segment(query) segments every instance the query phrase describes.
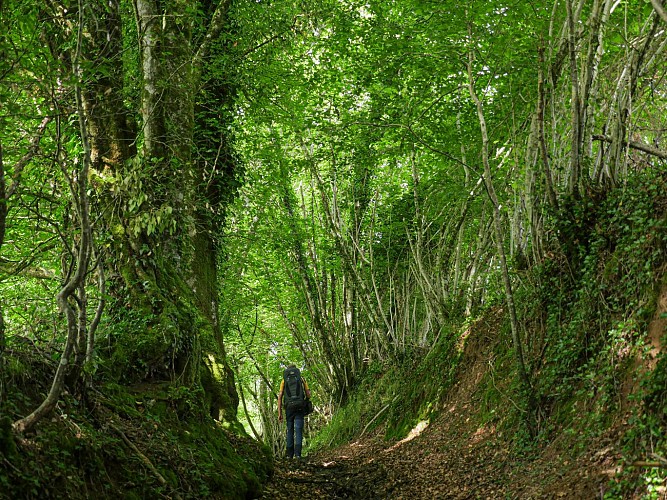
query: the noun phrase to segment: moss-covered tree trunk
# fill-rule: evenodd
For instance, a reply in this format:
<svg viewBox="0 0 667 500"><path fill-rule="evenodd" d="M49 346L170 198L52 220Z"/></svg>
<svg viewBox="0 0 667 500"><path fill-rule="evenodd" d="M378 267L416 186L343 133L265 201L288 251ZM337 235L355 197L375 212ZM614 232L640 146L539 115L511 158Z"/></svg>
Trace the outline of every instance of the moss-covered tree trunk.
<svg viewBox="0 0 667 500"><path fill-rule="evenodd" d="M98 239L106 254L109 301L101 332L108 337L109 355L118 377L126 382L167 380L189 386L203 384L215 418L235 419L238 400L234 386L233 375L226 362L223 338L217 318L216 251L210 228L222 223L219 214L202 214L201 207L209 206L208 193L197 186L201 168L194 159L195 104L203 76L202 64L210 45L224 27L229 2L198 6L186 0L133 0L132 9L123 9L119 1L86 0L84 31L85 35L83 89L86 124L91 144L92 177L96 205L103 214L98 223ZM66 64L69 58L66 46L78 8L76 4L53 13L59 21L51 35L53 54ZM199 26L199 12L208 12L208 22ZM195 43L195 31L201 40Z"/></svg>

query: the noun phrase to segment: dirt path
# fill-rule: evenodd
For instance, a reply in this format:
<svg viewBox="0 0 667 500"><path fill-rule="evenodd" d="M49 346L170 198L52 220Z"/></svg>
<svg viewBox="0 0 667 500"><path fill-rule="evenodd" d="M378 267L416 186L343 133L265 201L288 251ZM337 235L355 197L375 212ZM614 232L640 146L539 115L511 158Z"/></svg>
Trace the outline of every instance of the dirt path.
<svg viewBox="0 0 667 500"><path fill-rule="evenodd" d="M338 499L542 499L587 499L602 498L616 472L620 456L620 442L621 428L612 428L605 434L592 439L563 433L545 446L535 445L527 457L514 453L516 437L489 424L483 425L476 411L482 407L476 388L488 363L481 349L469 359L467 369L439 409L437 419L430 423L422 422L404 439L398 442L388 442L379 435L367 436L356 442L312 456L301 462L282 460L277 463L276 471L263 496L263 500Z"/></svg>
<svg viewBox="0 0 667 500"><path fill-rule="evenodd" d="M516 436L491 424L483 424L478 411L483 407L478 388L493 355L492 345L482 331L477 335L471 335L466 342L464 360L460 366L458 380L438 409L438 417L431 423L422 422L401 442L387 442L378 435L365 437L359 441L309 457L302 462L278 461L274 476L267 486L262 500L345 499L522 499L588 499L603 498L608 491L620 460L620 438L627 419L621 418L605 434L588 437L562 432L545 445L534 444L526 457L516 453ZM501 413L513 403L509 400L498 406L495 421L502 422L505 416Z"/></svg>
<svg viewBox="0 0 667 500"><path fill-rule="evenodd" d="M554 443L531 460L510 455L507 439L493 428L477 427L462 413L453 408L451 413L443 417L417 435L397 443L388 443L376 438L369 438L298 462L283 460L277 463L276 471L262 498L267 500L324 499L430 499L518 498L589 499L602 497L614 472L615 461L618 457L610 440L601 439L596 447L573 458L566 448Z"/></svg>
<svg viewBox="0 0 667 500"><path fill-rule="evenodd" d="M450 439L406 441L389 446L377 440L368 440L351 444L324 455L313 456L301 463L283 460L279 463L274 477L262 499L336 499L340 498L363 499L503 498L507 492L503 485L512 476L512 468L507 460L506 453L490 446L471 446L461 448L457 435L451 435Z"/></svg>
<svg viewBox="0 0 667 500"><path fill-rule="evenodd" d="M384 467L364 467L357 463L343 459L336 461L329 461L312 458L298 462L283 461L278 464L274 478L266 490L263 499L354 499L371 499L386 498L389 493L384 487L387 477Z"/></svg>

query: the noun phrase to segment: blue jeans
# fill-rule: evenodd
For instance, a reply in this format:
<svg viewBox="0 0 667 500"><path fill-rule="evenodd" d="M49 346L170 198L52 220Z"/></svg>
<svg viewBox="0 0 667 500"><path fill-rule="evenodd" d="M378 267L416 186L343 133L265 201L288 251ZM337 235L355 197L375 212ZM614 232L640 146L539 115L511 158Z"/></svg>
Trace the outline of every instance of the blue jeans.
<svg viewBox="0 0 667 500"><path fill-rule="evenodd" d="M294 411L286 410L287 436L286 435L287 447L287 454L288 458L301 457L304 421L304 416L302 410Z"/></svg>

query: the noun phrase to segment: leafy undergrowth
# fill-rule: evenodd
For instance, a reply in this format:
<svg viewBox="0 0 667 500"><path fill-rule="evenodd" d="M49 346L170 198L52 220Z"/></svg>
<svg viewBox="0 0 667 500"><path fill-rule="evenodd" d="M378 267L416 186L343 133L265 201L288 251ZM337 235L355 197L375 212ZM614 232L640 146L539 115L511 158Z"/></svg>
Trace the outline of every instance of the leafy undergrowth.
<svg viewBox="0 0 667 500"><path fill-rule="evenodd" d="M48 381L48 377L35 377L38 373L46 374L50 370L41 368L36 372L24 371L27 366L39 367L41 362L33 355L15 351L4 358L14 364L5 371L3 400L0 404L0 498L20 499L25 498L210 498L231 499L256 497L274 466L268 452L235 426L214 421L199 409L204 407L200 391L174 387L169 384L147 384L130 388L110 384L87 390L84 398L78 399L66 394L59 403L54 413L39 424L34 432L19 440L12 439L10 421L35 408L46 389L41 380Z"/></svg>
<svg viewBox="0 0 667 500"><path fill-rule="evenodd" d="M335 429L358 429L357 439L328 449L325 441L302 462L283 460L276 464L276 473L264 492L263 499L353 498L357 499L502 498L665 498L665 470L643 465L651 449L636 442L655 432L656 427L636 425L638 421L648 418L643 403L647 393L636 383L616 410L600 418L598 401L575 388L561 402L562 407L541 423L541 433L533 440L527 437L521 424L519 405L513 400L511 359L501 354L507 351L508 340L503 332L503 311L495 310L466 330L461 355L452 378L450 373L434 372L427 379L417 370L422 385L435 385L439 374L448 390L418 405L411 403L396 405L395 398L411 400L396 384L396 375L391 372L385 385L379 377L376 386L382 398L372 391L365 396L367 425L361 425L357 413L364 398L353 399L347 411L340 414L349 422L334 422ZM400 419L396 410L382 410L383 401L405 412ZM410 431L396 434L407 421L415 423ZM655 435L653 441L656 451L661 438ZM367 428L369 415L376 420ZM411 383L404 383L404 389L411 390ZM433 360L424 362L434 369Z"/></svg>
<svg viewBox="0 0 667 500"><path fill-rule="evenodd" d="M338 446L372 433L379 427L384 428L388 439L402 438L416 425L424 419L428 420L436 414L435 404L440 400L453 383L456 372L457 361L462 354L457 344L460 340L454 335L443 335L434 349L413 352L406 356L403 366L393 369L389 365L371 364L346 404L334 414L332 421L318 432L308 447L313 451ZM422 360L415 363L413 359Z"/></svg>

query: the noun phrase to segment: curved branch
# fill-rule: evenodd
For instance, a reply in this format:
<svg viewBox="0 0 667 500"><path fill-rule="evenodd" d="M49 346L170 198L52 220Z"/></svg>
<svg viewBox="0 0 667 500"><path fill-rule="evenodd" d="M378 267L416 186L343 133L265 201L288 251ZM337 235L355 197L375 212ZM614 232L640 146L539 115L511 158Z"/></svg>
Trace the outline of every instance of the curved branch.
<svg viewBox="0 0 667 500"><path fill-rule="evenodd" d="M139 450L137 446L132 442L129 439L121 429L112 422L109 425L121 438L126 445L133 451L153 474L157 479L161 486L166 487L170 485L167 481L153 464L147 456ZM180 495L175 491L171 492L177 500L181 499Z"/></svg>
<svg viewBox="0 0 667 500"><path fill-rule="evenodd" d="M240 380L238 384L239 392L241 399L246 419L256 439L261 442L262 438L256 429L253 423L247 407L243 388L243 384Z"/></svg>
<svg viewBox="0 0 667 500"><path fill-rule="evenodd" d="M208 31L204 38L195 55L193 61L194 66L199 67L208 54L212 42L219 34L222 30L231 2L231 0L221 0L212 16Z"/></svg>
<svg viewBox="0 0 667 500"><path fill-rule="evenodd" d="M641 143L640 142L624 140L623 145L662 159L667 159L667 152L662 151L647 144ZM591 137L595 140L601 141L603 142L612 143L613 139L609 136L596 134Z"/></svg>
<svg viewBox="0 0 667 500"><path fill-rule="evenodd" d="M75 92L79 123L84 156L83 161L77 175L76 183L71 184L72 193L80 224L80 238L77 259L76 270L57 294L57 302L60 309L65 315L67 319L67 336L64 349L48 394L38 408L28 415L12 424L14 431L21 434L31 429L45 416L53 410L62 392L65 382L65 378L70 369L70 359L72 355L79 331L79 324L74 309L70 303L70 299L83 282L87 273L90 257L92 232L89 217L89 208L87 188L87 180L91 162L91 155L89 138L86 127L81 85L82 69L80 64L82 47L84 0L79 0L79 26L73 68L76 79Z"/></svg>
<svg viewBox="0 0 667 500"><path fill-rule="evenodd" d="M86 364L92 363L94 355L95 334L102 317L106 302L105 296L106 296L105 278L104 267L104 261L102 256L100 256L97 263L98 275L98 284L100 296L95 315L88 331L86 351ZM92 249L93 257L95 254L95 249L93 244Z"/></svg>
<svg viewBox="0 0 667 500"><path fill-rule="evenodd" d="M50 116L46 116L40 123L35 134L31 140L27 151L18 161L14 166L14 171L12 177L12 184L7 189L5 195L5 199L9 199L14 193L19 185L20 177L24 168L29 162L39 151L39 144L45 132L47 125L54 119Z"/></svg>
<svg viewBox="0 0 667 500"><path fill-rule="evenodd" d="M441 155L473 171L481 177L483 174L473 167L467 164L452 154L437 148L431 145L423 139L414 131L410 125L400 124L401 123L382 124L367 122L352 122L351 125L361 125L382 128L402 128L407 130L418 142L431 151Z"/></svg>

